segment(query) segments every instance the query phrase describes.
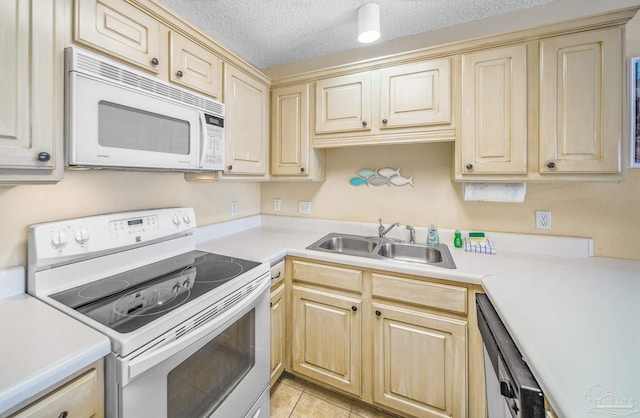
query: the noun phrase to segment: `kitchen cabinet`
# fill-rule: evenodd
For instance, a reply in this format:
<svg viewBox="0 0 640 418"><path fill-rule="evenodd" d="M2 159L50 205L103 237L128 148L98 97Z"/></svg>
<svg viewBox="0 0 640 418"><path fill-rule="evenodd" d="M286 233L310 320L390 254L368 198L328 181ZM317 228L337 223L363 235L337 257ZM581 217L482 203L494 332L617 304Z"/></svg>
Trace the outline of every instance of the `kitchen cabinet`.
<svg viewBox="0 0 640 418"><path fill-rule="evenodd" d="M171 31L169 39L170 45L170 59L169 63L170 67L169 73L171 82L202 92L216 99L221 99L222 74L222 60L210 51L192 42L185 37L175 31Z"/></svg>
<svg viewBox="0 0 640 418"><path fill-rule="evenodd" d="M361 307L362 303L359 293L352 292L354 284L357 289L361 275L360 271L303 262L294 262L292 266L294 283L292 287L292 347L292 371L359 397L361 393L361 366L362 318ZM339 282L344 278L347 283L343 287ZM315 287L323 284L327 286Z"/></svg>
<svg viewBox="0 0 640 418"><path fill-rule="evenodd" d="M508 47L491 49L462 55L462 116L460 124L460 141L462 174L471 176L481 174L527 174L527 45L518 45Z"/></svg>
<svg viewBox="0 0 640 418"><path fill-rule="evenodd" d="M34 0L7 0L0 5L0 24L1 29L0 43L3 59L0 65L0 76L5 87L0 98L0 185L10 184L55 182L63 178L62 134L63 130L63 57L64 5L62 0L50 1L43 4Z"/></svg>
<svg viewBox="0 0 640 418"><path fill-rule="evenodd" d="M290 318L290 331L292 360L289 371L326 385L376 406L404 416L437 417L484 417L486 408L484 390L484 370L481 339L479 335L475 313L475 293L482 290L477 286L447 282L341 265L329 264L305 259L289 258L287 262L291 269L286 284L292 291L292 306Z"/></svg>
<svg viewBox="0 0 640 418"><path fill-rule="evenodd" d="M596 30L584 29L576 33L532 39L521 44L483 50L461 56L462 80L462 115L455 155L455 181L513 182L582 181L620 181L621 175L622 101L623 95L622 78L623 70L622 39L623 29L616 20L611 27Z"/></svg>
<svg viewBox="0 0 640 418"><path fill-rule="evenodd" d="M166 80L166 71L168 67L167 45L162 36L162 27L161 23L144 12L123 0L75 0L74 27L73 41L124 61L148 72L159 75Z"/></svg>
<svg viewBox="0 0 640 418"><path fill-rule="evenodd" d="M451 74L451 59L444 58L408 64L391 65L379 70L366 71L321 79L315 82L315 118L313 146L318 147L371 144L421 142L432 140L453 140L451 102L452 85Z"/></svg>
<svg viewBox="0 0 640 418"><path fill-rule="evenodd" d="M430 417L467 417L467 320L428 311L424 308L432 307L467 313L467 292L465 288L418 281L395 276L372 273L373 298L372 332L373 342L373 402L393 408L411 416Z"/></svg>
<svg viewBox="0 0 640 418"><path fill-rule="evenodd" d="M311 180L324 180L324 151L312 149L310 142L309 110L310 90L309 82L297 85L276 88L271 91L271 168L272 180L288 180L292 179Z"/></svg>
<svg viewBox="0 0 640 418"><path fill-rule="evenodd" d="M222 177L233 178L268 178L269 131L268 108L269 87L233 66L225 63L224 68L225 133L225 161L226 167Z"/></svg>
<svg viewBox="0 0 640 418"><path fill-rule="evenodd" d="M621 168L622 103L623 89L622 76L622 28L612 28L544 39L540 42L541 58L540 91L540 150L539 169L541 174L554 173L619 173Z"/></svg>
<svg viewBox="0 0 640 418"><path fill-rule="evenodd" d="M270 313L270 369L271 373L270 382L271 388L283 372L286 360L285 329L286 300L285 296L284 275L285 264L283 260L271 266L271 280Z"/></svg>
<svg viewBox="0 0 640 418"><path fill-rule="evenodd" d="M157 19L143 10L123 0L75 0L74 42L96 50L119 60L124 61L138 68L158 76L162 81L169 81L220 100L222 91L222 60L212 49L208 49L190 39L186 36L164 25Z"/></svg>
<svg viewBox="0 0 640 418"><path fill-rule="evenodd" d="M10 418L38 418L61 417L88 418L104 418L104 382L103 363L101 359L89 367L71 380L54 389L30 405L10 416Z"/></svg>

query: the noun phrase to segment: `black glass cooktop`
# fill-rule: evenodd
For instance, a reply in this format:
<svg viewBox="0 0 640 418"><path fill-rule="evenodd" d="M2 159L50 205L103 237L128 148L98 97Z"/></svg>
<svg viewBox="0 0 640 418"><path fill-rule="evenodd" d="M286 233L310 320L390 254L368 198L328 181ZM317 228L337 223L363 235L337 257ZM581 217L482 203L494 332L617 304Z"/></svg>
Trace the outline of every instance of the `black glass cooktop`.
<svg viewBox="0 0 640 418"><path fill-rule="evenodd" d="M187 302L191 301L220 286L245 272L258 266L257 262L200 251L192 251L187 253L125 272L51 295L52 298L119 332L125 333L133 331L147 324Z"/></svg>

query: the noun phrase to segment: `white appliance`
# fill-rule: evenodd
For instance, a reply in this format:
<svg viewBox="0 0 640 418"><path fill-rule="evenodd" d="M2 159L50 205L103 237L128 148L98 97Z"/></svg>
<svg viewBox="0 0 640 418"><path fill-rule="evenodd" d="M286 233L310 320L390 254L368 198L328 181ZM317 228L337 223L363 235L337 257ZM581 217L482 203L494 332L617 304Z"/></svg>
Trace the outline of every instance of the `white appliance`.
<svg viewBox="0 0 640 418"><path fill-rule="evenodd" d="M203 96L150 77L143 73L101 56L76 47L65 48L65 66L66 164L70 167L192 171L219 171L224 169L224 104Z"/></svg>
<svg viewBox="0 0 640 418"><path fill-rule="evenodd" d="M117 213L34 225L29 228L28 292L34 296L107 335L111 339L112 351L105 360L106 392L106 416L110 418L190 418L269 417L269 315L270 268L268 264L196 250L193 232L197 224L192 208L170 208L144 211Z"/></svg>

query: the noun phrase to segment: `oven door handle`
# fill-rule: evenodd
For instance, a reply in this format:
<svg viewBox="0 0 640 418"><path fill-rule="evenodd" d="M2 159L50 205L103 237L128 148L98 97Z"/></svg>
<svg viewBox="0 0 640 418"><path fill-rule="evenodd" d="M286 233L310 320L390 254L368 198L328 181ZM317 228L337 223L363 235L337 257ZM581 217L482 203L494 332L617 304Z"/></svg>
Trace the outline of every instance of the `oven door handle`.
<svg viewBox="0 0 640 418"><path fill-rule="evenodd" d="M234 316L254 303L270 287L270 280L262 280L251 295L246 299L244 299L223 313L210 320L199 328L189 333L184 337L177 340L175 338L153 347L130 360L127 367L128 371L128 376L123 376L125 380L124 384L181 351L221 326Z"/></svg>

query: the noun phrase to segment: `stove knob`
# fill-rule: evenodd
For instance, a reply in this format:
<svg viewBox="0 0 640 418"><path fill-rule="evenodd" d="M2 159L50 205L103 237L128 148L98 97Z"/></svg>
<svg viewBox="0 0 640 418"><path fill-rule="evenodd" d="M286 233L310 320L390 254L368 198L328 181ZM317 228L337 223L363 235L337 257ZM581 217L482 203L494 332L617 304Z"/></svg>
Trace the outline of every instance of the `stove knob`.
<svg viewBox="0 0 640 418"><path fill-rule="evenodd" d="M191 282L189 280L185 280L182 285L184 287L182 288L189 289L191 286Z"/></svg>
<svg viewBox="0 0 640 418"><path fill-rule="evenodd" d="M176 283L173 287L172 289L174 293L178 294L181 288L179 283Z"/></svg>
<svg viewBox="0 0 640 418"><path fill-rule="evenodd" d="M189 215L186 213L184 213L182 217L183 221L188 225L190 222L191 221Z"/></svg>
<svg viewBox="0 0 640 418"><path fill-rule="evenodd" d="M179 226L181 222L179 217L178 214L177 214L172 217L172 219L173 223L177 226Z"/></svg>
<svg viewBox="0 0 640 418"><path fill-rule="evenodd" d="M51 238L51 242L54 247L61 247L67 244L68 240L68 237L66 232L62 230L58 231L55 231L52 236Z"/></svg>
<svg viewBox="0 0 640 418"><path fill-rule="evenodd" d="M74 235L75 239L79 244L83 244L85 242L89 239L89 232L86 228L82 228L78 230L77 230Z"/></svg>

